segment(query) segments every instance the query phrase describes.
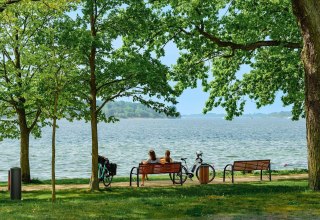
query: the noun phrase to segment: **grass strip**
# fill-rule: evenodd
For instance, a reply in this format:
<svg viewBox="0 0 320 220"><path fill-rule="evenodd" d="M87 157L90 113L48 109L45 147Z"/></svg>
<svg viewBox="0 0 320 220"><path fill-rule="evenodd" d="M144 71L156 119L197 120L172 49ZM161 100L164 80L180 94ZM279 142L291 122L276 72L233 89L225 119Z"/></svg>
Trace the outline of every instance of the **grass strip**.
<svg viewBox="0 0 320 220"><path fill-rule="evenodd" d="M95 192L90 192L84 189L79 189L57 190L57 202L53 204L50 202L51 195L50 191L37 191L23 192L23 201L10 201L8 192L0 192L0 216L4 219L24 219L28 218L39 219L168 219L172 218L177 219L265 219L319 219L320 213L320 193L309 191L306 180L292 180L290 181L258 182L251 183L231 184L197 185L146 188L114 187Z"/></svg>

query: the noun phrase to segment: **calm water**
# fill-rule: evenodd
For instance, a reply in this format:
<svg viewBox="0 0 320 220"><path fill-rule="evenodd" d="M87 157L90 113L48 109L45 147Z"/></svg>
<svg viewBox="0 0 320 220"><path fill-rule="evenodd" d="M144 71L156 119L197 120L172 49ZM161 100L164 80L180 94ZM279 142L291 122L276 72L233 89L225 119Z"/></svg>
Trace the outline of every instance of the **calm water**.
<svg viewBox="0 0 320 220"><path fill-rule="evenodd" d="M147 153L150 148L154 149L158 156L163 156L166 149L170 149L173 159L178 160L182 157L187 157L191 165L195 157L195 152L200 149L204 154L203 158L206 162L213 163L216 168L220 170L227 164L235 160L258 159L272 159L272 169L284 169L307 168L307 155L305 131L305 120L294 122L288 119L268 118L240 118L231 122L218 118L202 119L196 118L172 119L126 119L114 124L99 124L99 153L108 157L110 161L118 164L118 174L122 176L128 176L131 168L147 157ZM60 121L57 136L56 173L57 178L76 177L89 177L91 168L90 125L80 121L70 123L66 121ZM45 128L41 139L31 140L30 147L30 162L32 178L49 179L51 170L51 128ZM7 171L10 167L19 166L19 140L6 140L0 143L1 154L0 161L0 181L7 180Z"/></svg>

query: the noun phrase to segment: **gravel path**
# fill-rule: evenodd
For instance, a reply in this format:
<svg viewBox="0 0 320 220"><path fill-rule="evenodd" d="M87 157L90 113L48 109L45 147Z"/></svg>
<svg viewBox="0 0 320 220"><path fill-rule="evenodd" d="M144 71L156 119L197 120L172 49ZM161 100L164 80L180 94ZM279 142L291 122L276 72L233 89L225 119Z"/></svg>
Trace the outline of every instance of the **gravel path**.
<svg viewBox="0 0 320 220"><path fill-rule="evenodd" d="M296 175L276 175L272 176L272 181L284 180L289 179L307 179L309 175L305 174L298 174ZM172 182L168 180L160 180L154 181L150 180L152 181L146 181L144 187L154 187L173 186ZM89 183L87 184L72 184L56 185L56 189L58 190L69 189L88 189L89 187ZM41 184L37 185L31 185L23 186L22 189L24 191L32 191L47 190L51 190L51 185L45 184ZM259 181L261 177L257 176L243 177L239 177L235 176L235 183L252 182ZM116 182L111 184L111 187L129 187L129 182ZM184 185L200 185L199 180L198 182L195 177L193 181L187 180ZM216 178L209 184L224 184L222 178ZM0 187L0 191L7 191L7 187ZM231 181L229 178L226 183L230 185ZM266 177L264 175L264 181L268 181ZM102 188L104 187L101 183L100 187ZM134 187L136 187L136 184L133 184ZM152 180L152 175L151 178ZM175 185L178 186L180 185Z"/></svg>

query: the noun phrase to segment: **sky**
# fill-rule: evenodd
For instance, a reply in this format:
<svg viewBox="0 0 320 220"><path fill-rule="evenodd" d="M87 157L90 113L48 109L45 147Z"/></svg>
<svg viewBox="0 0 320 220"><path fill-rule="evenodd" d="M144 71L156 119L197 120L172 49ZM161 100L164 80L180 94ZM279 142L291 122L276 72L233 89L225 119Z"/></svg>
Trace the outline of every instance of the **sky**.
<svg viewBox="0 0 320 220"><path fill-rule="evenodd" d="M204 107L205 103L209 96L209 93L203 92L201 85L201 83L198 83L198 87L194 89L189 89L185 90L181 96L177 99L179 103L176 105L177 109L182 115L197 114L201 114ZM281 94L278 94L275 101L272 105L265 106L258 109L257 108L254 102L248 99L245 107L244 114L263 113L268 113L284 111L291 111L291 107L284 107L280 98ZM165 48L166 53L165 57L161 59L163 63L169 66L175 64L179 56L179 51L173 43L169 43ZM224 114L226 112L220 107L213 109L210 113ZM244 67L239 70L238 75L249 71L249 67Z"/></svg>

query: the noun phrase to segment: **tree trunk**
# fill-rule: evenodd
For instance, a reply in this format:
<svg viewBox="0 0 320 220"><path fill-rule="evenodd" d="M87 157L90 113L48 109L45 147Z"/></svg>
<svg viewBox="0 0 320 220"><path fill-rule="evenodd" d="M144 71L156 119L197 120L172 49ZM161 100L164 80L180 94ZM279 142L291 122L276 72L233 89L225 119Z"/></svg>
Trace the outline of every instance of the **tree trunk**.
<svg viewBox="0 0 320 220"><path fill-rule="evenodd" d="M320 190L320 31L319 27L320 21L320 0L292 0L293 10L301 28L304 45L303 50L301 55L304 66L305 74L305 101L306 123L308 153L309 187L313 190Z"/></svg>
<svg viewBox="0 0 320 220"><path fill-rule="evenodd" d="M20 163L22 175L22 181L27 183L31 182L30 172L29 157L29 141L30 131L27 124L27 118L26 113L24 108L25 98L23 97L19 97L19 103L15 106L18 116L19 120L20 134ZM15 48L14 49L15 65L15 69L17 72L18 78L22 79L21 68L21 57L19 49L19 36L18 31L17 29L15 36L15 40L17 44ZM20 80L18 82L19 87L22 88L22 84Z"/></svg>
<svg viewBox="0 0 320 220"><path fill-rule="evenodd" d="M90 107L91 119L91 123L92 143L92 169L91 176L90 189L91 191L98 190L99 190L98 169L98 136L97 121L96 92L95 74L94 67L95 64L94 59L90 59L91 75L90 85L91 91L90 90L91 96ZM95 48L92 49L92 53L91 55L95 54Z"/></svg>
<svg viewBox="0 0 320 220"><path fill-rule="evenodd" d="M96 48L94 40L95 40L97 34L95 25L96 19L96 5L95 5L93 0L91 2L92 10L90 18L91 34L93 38L93 42L92 42L89 62L90 68L90 92L91 98L90 102L91 120L92 143L92 170L90 186L90 191L99 190L98 169L98 140L97 117L97 111L96 101L97 95L96 78L95 71L96 65L95 67L96 57Z"/></svg>
<svg viewBox="0 0 320 220"><path fill-rule="evenodd" d="M98 135L97 122L96 105L96 100L94 99L91 104L91 122L92 142L92 172L90 186L90 191L99 190L98 168Z"/></svg>
<svg viewBox="0 0 320 220"><path fill-rule="evenodd" d="M55 147L56 139L56 126L57 116L56 118L57 112L58 100L59 96L57 92L56 91L54 98L54 107L53 118L52 135L52 173L51 177L52 187L52 202L55 202L56 198L55 181L55 157L56 145Z"/></svg>
<svg viewBox="0 0 320 220"><path fill-rule="evenodd" d="M29 156L29 139L30 133L28 128L27 125L25 110L23 109L21 110L19 110L18 115L19 119L20 135L20 162L22 177L22 181L28 183L32 182L31 181L30 173Z"/></svg>

